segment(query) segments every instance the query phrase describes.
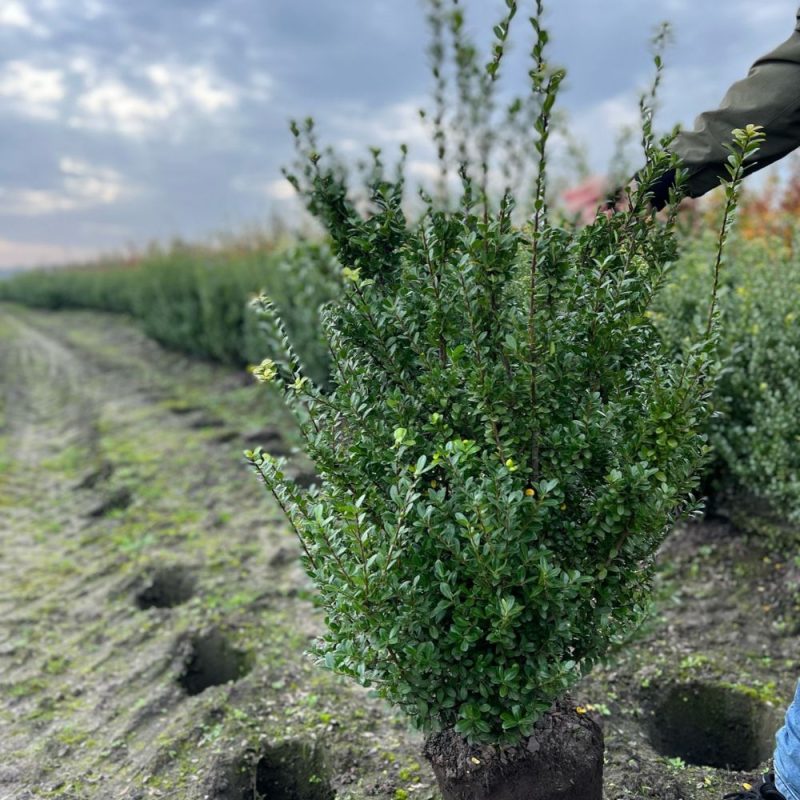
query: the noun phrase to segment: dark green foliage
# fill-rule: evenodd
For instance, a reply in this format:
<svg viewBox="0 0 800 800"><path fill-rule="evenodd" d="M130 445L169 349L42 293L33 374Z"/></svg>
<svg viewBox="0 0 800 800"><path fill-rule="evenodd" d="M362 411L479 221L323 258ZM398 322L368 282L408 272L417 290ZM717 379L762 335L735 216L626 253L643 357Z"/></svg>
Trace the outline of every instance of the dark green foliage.
<svg viewBox="0 0 800 800"><path fill-rule="evenodd" d="M598 219L579 233L550 225L547 217L545 159L550 113L563 72L546 66L540 4L530 83L541 109L534 128L540 163L534 192L532 224L519 228L512 223L514 200L509 192L494 206L485 187L483 165L461 164L463 193L457 206L430 199L420 220L409 220L402 209L403 175L389 178L376 151L367 189L369 213L358 213L340 167L318 153L312 122L293 127L300 154L299 171L289 176L314 214L325 224L348 285L342 296L323 309L323 327L332 354L333 390L322 395L304 373L288 341L284 360L265 359L254 375L278 383L295 412L322 484L305 492L284 476L281 462L258 450L246 454L287 515L304 548L303 563L318 589L328 628L313 650L323 664L377 690L424 728L452 726L472 739L514 741L529 732L537 716L640 621L648 601L653 554L678 516L695 507L692 493L709 448L703 431L709 411L715 332L714 265L704 294L709 322L683 356L666 347L648 314L676 252L673 205L666 225L646 209L644 188L636 189L628 212ZM648 179L676 164L654 141L647 104L642 115ZM753 151L755 131L738 132L727 212L734 205L743 152ZM280 333L281 323L268 297L255 303ZM517 6L510 0L506 26Z"/></svg>
<svg viewBox="0 0 800 800"><path fill-rule="evenodd" d="M52 309L87 308L127 313L137 318L150 336L175 349L238 366L261 358L279 345L250 312L247 302L260 291L269 291L282 313L310 375L324 385L328 372L328 351L321 337L318 315L319 306L340 292L340 272L326 247L308 243L280 248L256 239L253 243L243 240L219 249L178 243L166 249L153 248L142 257L131 262L110 261L83 267L27 272L0 283L0 298Z"/></svg>
<svg viewBox="0 0 800 800"><path fill-rule="evenodd" d="M641 617L649 591L650 558L678 514L687 508L706 449L699 427L706 414L705 393L695 374L681 384L682 366L666 352L645 314L672 246L662 229L654 227L635 257L625 250L626 215L600 222L575 238L551 228L540 238L533 349L529 341L525 278L530 275L531 240L508 226L504 213L488 222L465 210L446 216L433 212L405 237L400 264L393 264L397 249L370 263L382 268L370 278L356 277L344 301L327 312L326 329L334 354L336 391L322 398L294 372L284 380L290 399L309 405L311 417L304 425L309 451L324 479L320 492L305 495L281 479L280 466L260 454L254 461L283 503L307 550L305 565L319 589L330 631L316 649L327 665L378 689L422 724L452 724L473 737L524 734L542 711ZM391 231L395 209L375 215ZM374 237L376 252L386 246L381 234ZM531 375L536 379L536 400L531 399Z"/></svg>
<svg viewBox="0 0 800 800"><path fill-rule="evenodd" d="M724 365L713 400L717 412L709 423L709 434L718 460L716 489L729 489L767 501L780 516L795 522L800 521L800 416L800 313L797 306L800 295L800 257L777 238L737 239L728 251L729 263L723 273L719 301L722 320L719 353ZM707 283L706 265L714 247L710 236L703 236L687 242L680 262L676 266L660 302L656 322L676 348L693 336L704 314L697 297Z"/></svg>

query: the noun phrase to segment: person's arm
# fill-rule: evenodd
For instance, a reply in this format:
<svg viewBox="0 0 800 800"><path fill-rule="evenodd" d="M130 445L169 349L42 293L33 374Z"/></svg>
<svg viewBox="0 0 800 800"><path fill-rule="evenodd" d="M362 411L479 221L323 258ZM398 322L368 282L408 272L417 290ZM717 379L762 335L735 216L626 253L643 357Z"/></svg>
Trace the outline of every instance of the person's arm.
<svg viewBox="0 0 800 800"><path fill-rule="evenodd" d="M725 95L718 109L706 112L696 118L693 130L680 132L667 149L680 157L687 172L686 194L691 197L699 197L719 185L720 179L729 177L725 167L729 153L722 145L732 143L732 129L743 128L750 123L763 126L766 139L759 151L745 161L749 166L745 174L749 175L780 159L800 145L800 11L798 11L795 30L787 40L755 62L749 70L747 77L733 84Z"/></svg>

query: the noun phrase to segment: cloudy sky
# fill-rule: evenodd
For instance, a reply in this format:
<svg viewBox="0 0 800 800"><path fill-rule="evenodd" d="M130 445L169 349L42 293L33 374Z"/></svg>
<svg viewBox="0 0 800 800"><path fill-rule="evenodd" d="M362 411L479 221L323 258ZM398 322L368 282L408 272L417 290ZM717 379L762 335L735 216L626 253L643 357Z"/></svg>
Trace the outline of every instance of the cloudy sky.
<svg viewBox="0 0 800 800"><path fill-rule="evenodd" d="M57 262L176 236L199 238L244 227L292 207L279 169L292 157L287 119L314 114L323 140L351 153L369 144L395 147L407 141L416 170L424 175L428 153L416 110L427 103L430 88L423 0L0 0L0 268ZM793 33L798 0L665 0L651 3L640 0L550 0L547 16L553 59L569 70L559 106L570 114L573 133L587 144L591 168L600 173L606 168L618 127L638 119L637 97L653 76L647 41L661 20L671 21L676 41L668 51L657 126L662 132L678 121L689 128L698 112L715 107L730 84L745 75L751 63ZM503 6L499 0L463 0L471 30L485 31ZM509 62L508 87L525 84L524 54L530 42L517 37L517 59Z"/></svg>

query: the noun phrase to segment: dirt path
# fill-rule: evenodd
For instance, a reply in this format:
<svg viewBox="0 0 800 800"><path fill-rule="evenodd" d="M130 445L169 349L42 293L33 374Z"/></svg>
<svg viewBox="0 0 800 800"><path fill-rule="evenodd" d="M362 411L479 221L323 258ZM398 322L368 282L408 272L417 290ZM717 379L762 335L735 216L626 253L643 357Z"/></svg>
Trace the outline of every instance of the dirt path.
<svg viewBox="0 0 800 800"><path fill-rule="evenodd" d="M395 789L418 783L418 741L380 704L314 667L302 653L320 624L296 561L297 550L279 515L240 458L241 449L258 441L285 451L292 445L279 433L292 427L258 390L236 373L162 351L122 319L94 314L43 314L5 308L0 313L0 395L2 402L0 505L0 798L105 798L184 797L253 798L274 784L283 787L276 797L325 798L333 791L393 795Z"/></svg>
<svg viewBox="0 0 800 800"><path fill-rule="evenodd" d="M290 452L293 427L276 400L235 372L163 351L122 318L92 313L45 313L0 306L0 800L181 798L301 800L378 797L396 800L434 798L432 774L419 755L422 739L369 694L314 666L302 653L321 624L297 560L298 550L279 513L241 461L241 449L260 443L275 452ZM756 774L768 752L778 713L791 695L798 672L797 566L717 523L686 527L674 535L661 558L658 612L649 625L579 686L576 698L602 719L607 739L606 799L715 800ZM722 742L720 730L735 730L741 772L691 765L671 752L670 718L678 741L713 718L717 727L703 736ZM681 715L687 707L702 709L699 723ZM745 708L745 721L730 719L729 706ZM298 472L309 466L293 456Z"/></svg>

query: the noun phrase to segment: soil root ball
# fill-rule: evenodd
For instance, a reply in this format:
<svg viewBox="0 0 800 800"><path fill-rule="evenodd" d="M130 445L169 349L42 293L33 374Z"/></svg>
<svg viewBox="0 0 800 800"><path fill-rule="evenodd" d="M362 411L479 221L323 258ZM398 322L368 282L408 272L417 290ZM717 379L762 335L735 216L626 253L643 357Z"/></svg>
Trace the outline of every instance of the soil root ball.
<svg viewBox="0 0 800 800"><path fill-rule="evenodd" d="M424 754L431 764L444 800L602 800L604 742L602 730L594 715L578 713L574 704L564 698L538 720L531 736L514 746L472 745L452 729L432 734L426 740Z"/></svg>

